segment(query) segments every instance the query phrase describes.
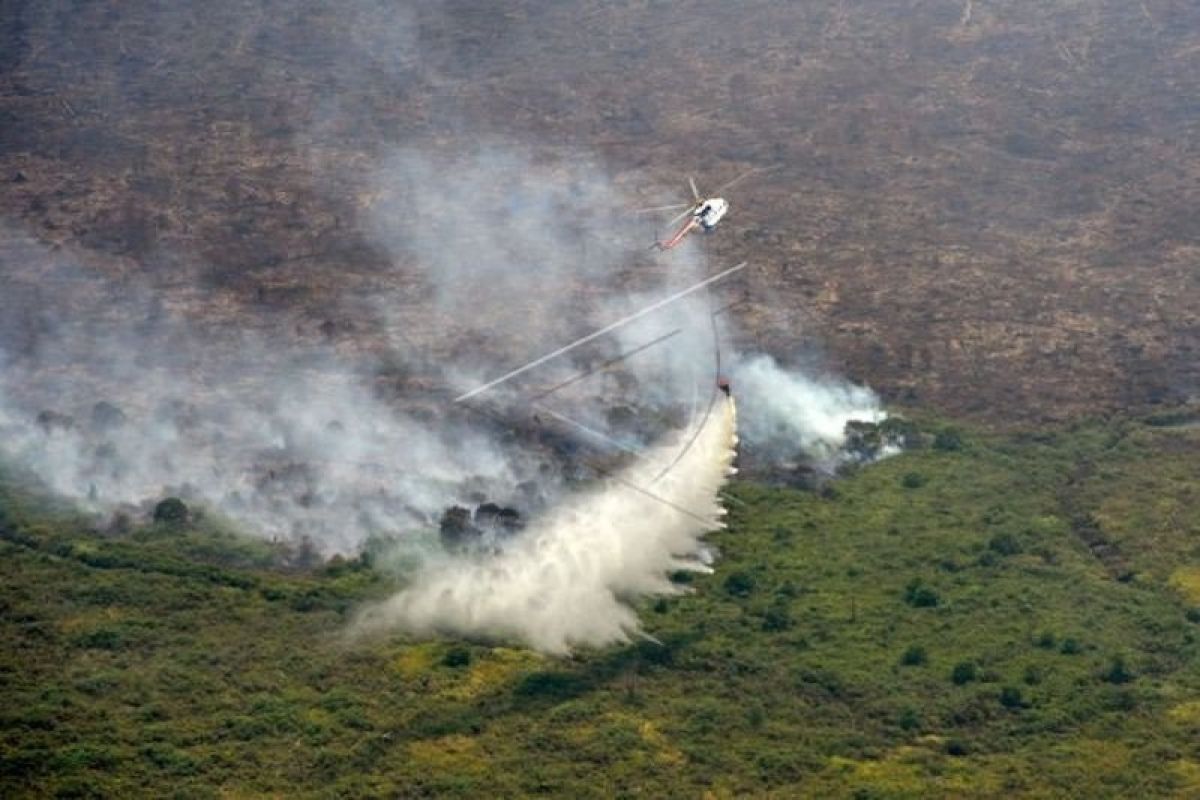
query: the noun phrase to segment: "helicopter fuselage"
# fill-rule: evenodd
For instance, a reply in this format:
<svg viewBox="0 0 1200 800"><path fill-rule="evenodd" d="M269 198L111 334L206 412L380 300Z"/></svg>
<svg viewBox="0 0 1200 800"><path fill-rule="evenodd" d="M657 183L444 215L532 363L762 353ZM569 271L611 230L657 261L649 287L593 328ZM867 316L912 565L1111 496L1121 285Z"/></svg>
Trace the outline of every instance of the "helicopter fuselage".
<svg viewBox="0 0 1200 800"><path fill-rule="evenodd" d="M694 214L694 218L706 232L713 230L728 211L729 205L725 198L707 198L697 209Z"/></svg>

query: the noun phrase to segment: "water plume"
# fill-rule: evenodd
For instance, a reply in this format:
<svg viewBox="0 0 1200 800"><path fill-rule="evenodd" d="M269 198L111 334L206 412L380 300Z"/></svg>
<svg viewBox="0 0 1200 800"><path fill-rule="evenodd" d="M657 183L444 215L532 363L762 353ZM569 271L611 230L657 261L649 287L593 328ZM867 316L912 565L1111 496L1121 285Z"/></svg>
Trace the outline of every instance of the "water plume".
<svg viewBox="0 0 1200 800"><path fill-rule="evenodd" d="M642 631L631 602L642 596L680 592L667 576L673 570L706 571L707 552L702 537L723 526L719 489L734 471L732 466L737 438L734 400L724 399L673 468L661 474L695 432L685 432L652 448L608 480L563 501L496 554L443 562L418 574L408 587L383 603L364 610L356 625L360 633L399 628L421 635L440 633L487 639L515 639L544 652L562 654L577 646L596 646L627 641Z"/></svg>

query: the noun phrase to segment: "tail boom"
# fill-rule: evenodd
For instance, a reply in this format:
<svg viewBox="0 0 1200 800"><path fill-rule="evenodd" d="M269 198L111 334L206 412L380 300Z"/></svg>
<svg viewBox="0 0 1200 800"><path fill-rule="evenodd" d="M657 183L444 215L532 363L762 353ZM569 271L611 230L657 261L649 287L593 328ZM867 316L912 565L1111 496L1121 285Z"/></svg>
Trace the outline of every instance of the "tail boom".
<svg viewBox="0 0 1200 800"><path fill-rule="evenodd" d="M656 244L660 250L669 250L680 244L687 235L699 225L698 220L694 217L686 222L670 239Z"/></svg>

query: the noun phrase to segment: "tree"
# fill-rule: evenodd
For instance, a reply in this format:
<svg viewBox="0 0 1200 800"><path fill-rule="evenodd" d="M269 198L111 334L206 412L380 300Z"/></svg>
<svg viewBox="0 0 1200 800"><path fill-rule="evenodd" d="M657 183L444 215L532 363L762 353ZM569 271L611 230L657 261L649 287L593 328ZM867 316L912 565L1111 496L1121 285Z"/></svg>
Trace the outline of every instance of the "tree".
<svg viewBox="0 0 1200 800"><path fill-rule="evenodd" d="M156 504L153 513L153 521L173 525L182 525L187 523L190 515L189 509L183 501L176 497L168 497Z"/></svg>
<svg viewBox="0 0 1200 800"><path fill-rule="evenodd" d="M455 551L465 548L478 539L482 532L472 524L472 513L467 509L460 506L453 506L445 511L439 523L439 534L442 545L448 550Z"/></svg>

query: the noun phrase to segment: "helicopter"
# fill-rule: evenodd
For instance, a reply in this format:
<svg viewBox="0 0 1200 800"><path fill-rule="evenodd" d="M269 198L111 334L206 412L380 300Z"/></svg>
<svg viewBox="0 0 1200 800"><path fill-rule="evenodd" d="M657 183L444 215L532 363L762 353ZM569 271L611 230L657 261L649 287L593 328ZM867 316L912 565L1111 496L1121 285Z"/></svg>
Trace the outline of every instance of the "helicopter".
<svg viewBox="0 0 1200 800"><path fill-rule="evenodd" d="M730 205L726 199L720 196L702 197L697 188L695 181L689 176L687 180L693 196L692 202L641 209L634 213L655 213L683 209L681 213L665 224L669 227L686 218L686 222L666 241L657 241L651 246L660 250L669 250L680 244L688 234L698 229L710 234L729 211ZM758 168L745 172L718 188L716 194L720 193L753 174L770 168Z"/></svg>

